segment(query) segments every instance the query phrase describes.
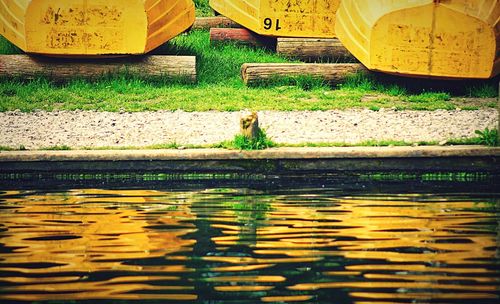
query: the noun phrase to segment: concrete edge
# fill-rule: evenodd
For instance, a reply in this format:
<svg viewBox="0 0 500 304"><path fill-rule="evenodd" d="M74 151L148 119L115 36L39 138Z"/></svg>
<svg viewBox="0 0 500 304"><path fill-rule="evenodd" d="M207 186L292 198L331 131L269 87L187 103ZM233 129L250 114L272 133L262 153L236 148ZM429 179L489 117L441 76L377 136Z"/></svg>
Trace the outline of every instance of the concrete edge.
<svg viewBox="0 0 500 304"><path fill-rule="evenodd" d="M58 151L0 151L0 162L24 162L97 161L145 161L194 160L258 160L268 159L272 160L287 159L302 159L306 160L323 159L345 159L424 158L469 157L500 157L500 147L470 146L421 146L417 147L310 147L290 148L292 147L275 148L258 151L244 151L217 149L153 150L80 150Z"/></svg>

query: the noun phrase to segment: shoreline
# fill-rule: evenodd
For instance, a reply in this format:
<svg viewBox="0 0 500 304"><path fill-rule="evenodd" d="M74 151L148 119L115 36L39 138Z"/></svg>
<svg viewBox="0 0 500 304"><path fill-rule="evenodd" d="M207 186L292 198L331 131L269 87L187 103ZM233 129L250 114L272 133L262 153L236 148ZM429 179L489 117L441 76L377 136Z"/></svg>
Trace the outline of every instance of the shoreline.
<svg viewBox="0 0 500 304"><path fill-rule="evenodd" d="M255 151L245 151L218 149L154 150L110 150L94 151L86 150L64 151L0 151L0 174L19 174L31 172L50 173L64 172L68 173L75 172L115 173L124 172L157 172L254 173L272 174L318 172L372 172L376 171L385 172L403 171L410 172L430 171L435 172L491 172L497 175L500 171L500 147L466 146L441 147L437 146L425 147L347 147L325 148L273 148Z"/></svg>

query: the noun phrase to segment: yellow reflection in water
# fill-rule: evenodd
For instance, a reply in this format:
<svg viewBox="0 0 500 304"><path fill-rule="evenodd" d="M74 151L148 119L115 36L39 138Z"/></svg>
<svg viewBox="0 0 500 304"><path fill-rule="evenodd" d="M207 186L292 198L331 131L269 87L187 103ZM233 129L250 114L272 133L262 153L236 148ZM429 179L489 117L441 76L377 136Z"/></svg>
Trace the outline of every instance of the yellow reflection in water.
<svg viewBox="0 0 500 304"><path fill-rule="evenodd" d="M299 295L297 296L273 296L263 297L260 299L264 302L299 302L311 300L314 296L306 295Z"/></svg>
<svg viewBox="0 0 500 304"><path fill-rule="evenodd" d="M13 208L0 212L0 222L4 229L1 241L11 247L19 247L11 253L0 255L2 271L12 271L21 275L3 276L0 281L16 284L2 289L0 299L33 301L47 299L152 299L192 301L198 299L196 284L200 282L218 292L236 294L258 292L262 302L299 302L314 299L317 293L328 289L346 291L355 299L382 303L391 299L475 299L496 298L498 293L498 272L490 268L498 243L491 231L484 231L481 221L492 221L492 213L481 211L482 203L439 200L426 203L415 202L419 196L380 199L334 198L311 195L251 196L238 196L238 192L218 193L172 193L145 190L114 191L93 189L49 194L28 194L22 197L16 192L3 193L3 205ZM201 233L193 223L201 219L216 233L198 236L212 242L217 250L200 257L202 270L192 268L191 259L197 239L190 234ZM93 280L88 279L93 273L122 271L125 275ZM293 279L275 269L286 269L297 276ZM230 254L238 247L246 248L245 254ZM24 273L46 275L41 277L20 276ZM194 277L202 271L211 276ZM315 267L315 276L307 272ZM143 275L145 271L156 275Z"/></svg>
<svg viewBox="0 0 500 304"><path fill-rule="evenodd" d="M287 197L269 201L265 222L255 228L256 237L249 237L248 229L239 222L212 225L224 234L211 239L219 246L248 245L256 255L273 255L272 259L262 260L263 263L277 263L277 259L292 263L299 261L307 263L307 259L322 259L328 256L337 256L352 260L381 261L374 264L348 265L342 269L322 272L325 276L322 283L315 282L296 284L290 283L288 290L311 291L323 289L350 289L350 296L373 299L410 298L421 299L444 298L459 299L461 294L467 299L473 291L480 298L497 298L499 281L493 276L499 272L487 269L486 261L494 256L493 248L499 247L496 239L489 234L481 233L476 223L491 218L491 213L481 212L481 207L488 207L484 204L468 201L456 201L438 200L426 203L415 202L416 195L412 197L392 199L331 199L331 203L314 204L315 197L295 197L292 204L286 203ZM208 260L244 265L258 263L259 259L247 257L207 257ZM226 211L214 214L212 218L234 218L238 216L236 211ZM446 296L439 294L440 290L454 290ZM280 297L266 297L261 300L278 301ZM327 276L336 276L331 282L324 282ZM395 294L379 292L384 290L393 289ZM460 280L477 284L455 283ZM486 277L479 274L491 274Z"/></svg>
<svg viewBox="0 0 500 304"><path fill-rule="evenodd" d="M0 214L0 221L7 230L1 241L11 247L20 247L12 253L2 256L2 270L29 273L42 273L48 276L44 278L36 277L2 277L0 281L22 283L26 285L3 288L4 291L19 293L0 297L23 300L54 299L91 299L104 298L127 299L152 298L182 300L194 300L196 296L184 292L193 290L194 286L183 286L178 284L179 277L161 275L161 273L179 273L192 271L182 263L178 265L138 265L122 263L128 260L154 258L177 252L190 250L195 241L181 237L196 230L193 225L181 223L179 219L192 218L188 205L177 205L175 210L169 210L168 216L158 216L152 220L148 219L147 211L161 210L159 203L169 199L168 193L149 191L78 190L65 194L30 195L22 198L4 198L4 204L18 207L12 212L4 212ZM125 271L129 272L154 271L160 272L157 276L125 276L96 281L88 281L85 274L99 271ZM155 281L173 281L172 286L157 286L149 284ZM148 293L133 295L137 290L144 291L169 291L161 295ZM50 274L67 273L77 272L80 276L50 276ZM148 227L166 225L177 229L152 229ZM29 266L44 262L47 267L34 268ZM38 294L57 290L57 294L46 295ZM141 209L137 209L137 204L141 204ZM27 290L31 294L22 294Z"/></svg>
<svg viewBox="0 0 500 304"><path fill-rule="evenodd" d="M218 291L227 292L251 292L262 291L266 291L270 290L274 288L273 286L269 286L249 285L238 285L236 286L215 286L214 289Z"/></svg>

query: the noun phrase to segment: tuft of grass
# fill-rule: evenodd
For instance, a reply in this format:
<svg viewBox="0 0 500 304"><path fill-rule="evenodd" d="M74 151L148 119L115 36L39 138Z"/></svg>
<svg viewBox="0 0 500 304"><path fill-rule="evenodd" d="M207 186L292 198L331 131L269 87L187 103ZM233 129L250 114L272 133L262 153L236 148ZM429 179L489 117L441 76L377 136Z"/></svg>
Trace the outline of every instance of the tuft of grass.
<svg viewBox="0 0 500 304"><path fill-rule="evenodd" d="M344 84L340 85L341 88L345 89L362 91L363 92L370 92L377 91L380 93L385 94L389 96L406 96L408 93L406 89L402 86L398 84L390 83L385 83L377 79L375 75L371 74L361 73L357 73L350 76L348 76Z"/></svg>
<svg viewBox="0 0 500 304"><path fill-rule="evenodd" d="M479 107L475 106L465 106L460 109L464 110L469 111L479 110Z"/></svg>
<svg viewBox="0 0 500 304"><path fill-rule="evenodd" d="M387 95L392 96L407 96L408 94L407 90L403 87L398 85L392 84L394 85L384 86L377 86L377 89L381 91L381 92L385 92Z"/></svg>
<svg viewBox="0 0 500 304"><path fill-rule="evenodd" d="M59 151L72 150L69 146L65 145L56 145L54 146L46 147L39 150L55 151Z"/></svg>
<svg viewBox="0 0 500 304"><path fill-rule="evenodd" d="M213 10L212 9L209 5L209 0L194 0L195 8L195 13L197 17L204 17L213 16L214 14Z"/></svg>
<svg viewBox="0 0 500 304"><path fill-rule="evenodd" d="M446 141L446 144L449 145L480 145L480 138L478 137L472 137L470 138L460 138L450 139Z"/></svg>
<svg viewBox="0 0 500 304"><path fill-rule="evenodd" d="M343 84L339 85L339 88L346 90L354 90L364 92L369 92L375 90L377 84L376 83L375 78L371 75L364 73L357 73L348 76Z"/></svg>
<svg viewBox="0 0 500 304"><path fill-rule="evenodd" d="M264 130L260 129L258 134L255 139L250 139L240 134L236 135L232 141L225 141L219 144L212 146L215 148L219 148L243 150L261 150L277 146L270 138L268 138Z"/></svg>
<svg viewBox="0 0 500 304"><path fill-rule="evenodd" d="M151 149L178 149L185 146L180 145L175 142L171 142L173 143L160 144L152 145L147 148Z"/></svg>
<svg viewBox="0 0 500 304"><path fill-rule="evenodd" d="M479 98L494 98L498 96L498 87L490 83L484 83L479 85L473 86L469 88L469 95L470 97Z"/></svg>
<svg viewBox="0 0 500 304"><path fill-rule="evenodd" d="M423 93L416 95L407 96L405 99L409 102L419 103L426 102L436 102L449 101L451 98L450 94L446 92L423 92Z"/></svg>
<svg viewBox="0 0 500 304"><path fill-rule="evenodd" d="M480 130L476 130L475 132L479 137L478 143L481 144L489 146L499 146L498 130L496 129L491 129L487 128L482 131Z"/></svg>

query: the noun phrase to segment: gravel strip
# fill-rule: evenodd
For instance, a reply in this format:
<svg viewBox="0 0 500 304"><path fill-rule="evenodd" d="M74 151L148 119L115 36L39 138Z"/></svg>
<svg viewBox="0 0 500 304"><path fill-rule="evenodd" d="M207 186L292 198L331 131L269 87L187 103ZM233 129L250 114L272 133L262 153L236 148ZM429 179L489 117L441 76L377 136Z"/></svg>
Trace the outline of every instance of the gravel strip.
<svg viewBox="0 0 500 304"><path fill-rule="evenodd" d="M18 111L0 113L0 146L19 148L21 145L28 149L38 149L65 145L73 148L94 147L120 147L131 146L140 147L174 142L180 145L206 145L232 139L239 130L239 118L248 112L198 112L170 111L122 113L87 111L64 111L23 113ZM498 113L496 109L488 109L472 111L453 110L421 111L401 111L382 109L380 111L362 110L332 111L297 111L289 112L267 111L259 112L259 122L273 140L279 143L334 142L357 143L368 140L402 140L410 142L427 141L443 141L449 139L466 138L475 136L474 131L498 127Z"/></svg>

